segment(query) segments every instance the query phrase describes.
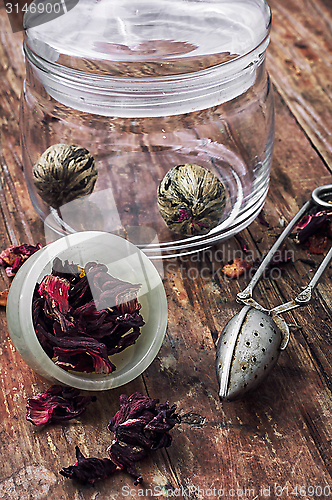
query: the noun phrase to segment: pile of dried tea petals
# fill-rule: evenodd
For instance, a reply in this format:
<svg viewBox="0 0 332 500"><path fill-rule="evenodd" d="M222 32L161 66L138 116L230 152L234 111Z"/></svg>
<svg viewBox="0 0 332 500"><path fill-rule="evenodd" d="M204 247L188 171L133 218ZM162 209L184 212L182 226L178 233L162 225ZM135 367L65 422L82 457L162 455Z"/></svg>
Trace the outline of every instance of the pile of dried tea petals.
<svg viewBox="0 0 332 500"><path fill-rule="evenodd" d="M66 370L72 370L82 372L94 372L100 374L108 374L116 369L115 365L109 360L109 356L122 351L126 348L135 343L141 332L141 328L144 324L143 318L139 313L141 306L137 298L137 293L141 285L134 285L111 276L106 265L93 262L87 263L84 269L67 261L63 262L57 257L53 263L52 273L45 276L40 285L36 286L33 299L33 321L36 333L40 343L47 354L57 365Z"/></svg>
<svg viewBox="0 0 332 500"><path fill-rule="evenodd" d="M148 397L139 392L136 392L129 397L123 394L120 397L120 409L109 422L108 429L114 433L114 439L108 450L110 458L86 458L76 445L76 454L77 462L72 466L63 468L59 473L65 477L76 480L82 483L92 484L98 479L104 478L112 474L117 469L124 470L134 477L136 485L142 482L144 478L136 471L135 463L143 459L152 451L170 446L172 441L169 431L181 420L176 411L176 404L170 407L167 401L163 404L159 404L159 400ZM78 389L66 388L59 385L53 385L45 392L28 399L26 407L26 419L34 424L39 426L52 423L57 423L75 418L82 414L89 403L97 399L93 396L80 397Z"/></svg>
<svg viewBox="0 0 332 500"><path fill-rule="evenodd" d="M39 243L35 246L27 244L18 245L11 245L7 248L0 252L0 266L4 267L6 272L7 276L11 278L15 276L17 272L27 259L43 246ZM6 307L9 289L0 292L0 306Z"/></svg>
<svg viewBox="0 0 332 500"><path fill-rule="evenodd" d="M39 242L36 246L25 244L19 245L21 246L12 245L7 248L0 253L0 265L4 267L6 271L7 277L14 277L18 270L28 258L41 248L43 247Z"/></svg>
<svg viewBox="0 0 332 500"><path fill-rule="evenodd" d="M172 439L168 431L174 427L180 420L179 416L175 413L176 405L169 407L169 403L159 404L159 399L152 399L147 396L143 396L139 391L128 397L124 394L120 396L120 409L110 421L108 427L110 431L114 432L115 439L108 450L112 461L122 469L124 469L135 478L135 484L139 484L143 479L137 472L134 464L146 456L149 451L170 447Z"/></svg>
<svg viewBox="0 0 332 500"><path fill-rule="evenodd" d="M135 464L147 456L149 452L171 446L172 438L168 432L180 421L179 415L175 413L176 405L169 407L169 403L159 404L159 400L144 396L141 392L136 392L129 397L123 394L120 397L120 409L109 422L108 429L113 432L115 438L108 450L111 459L84 458L77 446L76 451L77 463L73 466L63 468L60 472L63 476L85 483L93 484L95 480L112 474L116 468L126 471L135 478L134 485L140 484L143 480L142 476L137 472Z"/></svg>

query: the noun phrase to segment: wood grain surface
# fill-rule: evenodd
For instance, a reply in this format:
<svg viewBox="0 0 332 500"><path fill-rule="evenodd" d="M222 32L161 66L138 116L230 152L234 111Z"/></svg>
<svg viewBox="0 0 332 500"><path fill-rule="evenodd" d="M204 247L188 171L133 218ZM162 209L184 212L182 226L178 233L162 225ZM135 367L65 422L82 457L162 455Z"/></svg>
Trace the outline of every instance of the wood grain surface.
<svg viewBox="0 0 332 500"><path fill-rule="evenodd" d="M332 332L332 271L330 266L320 281L311 305L288 314L287 321L297 326L292 329L290 344L267 379L252 395L241 401L220 403L214 368L215 353L214 342L222 328L240 307L235 300L236 293L245 287L248 277L230 281L224 278L221 269L239 247L233 238L202 253L164 263L164 284L168 299L169 319L165 341L156 359L141 377L121 388L103 392L81 417L67 423L38 429L25 420L26 398L50 387L50 383L33 372L17 354L8 336L4 307L0 312L1 337L0 344L0 499L100 500L157 496L163 487L161 497L202 498L332 498ZM332 6L331 0L270 0L273 16L273 25L267 57L268 67L274 87L276 114L276 134L269 195L263 210L268 227L258 219L241 234L252 253L258 257L269 248L284 226L308 198L315 187L331 182L332 152ZM172 430L173 444L168 450L157 451L138 465L145 482L136 488L127 473L119 472L93 486L82 486L59 475L60 468L75 464L75 445L86 455L103 458L113 438L106 426L119 407L119 394L129 395L137 390L177 406L183 421ZM30 202L22 171L18 124L19 101L25 70L21 46L22 32L12 33L4 5L0 2L0 114L1 136L0 204L1 208L0 229L1 250L12 244L44 242L44 229ZM318 263L321 258L290 242L289 247L295 256L280 279L261 281L256 290L257 300L270 307L294 297L310 279L314 268L301 260L308 259ZM0 291L9 287L9 280L1 267Z"/></svg>

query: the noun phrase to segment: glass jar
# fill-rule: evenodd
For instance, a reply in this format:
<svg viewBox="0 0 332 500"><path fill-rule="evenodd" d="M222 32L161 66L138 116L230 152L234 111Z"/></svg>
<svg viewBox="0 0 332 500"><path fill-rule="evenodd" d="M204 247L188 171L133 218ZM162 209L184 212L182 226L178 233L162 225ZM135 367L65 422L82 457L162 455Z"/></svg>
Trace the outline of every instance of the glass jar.
<svg viewBox="0 0 332 500"><path fill-rule="evenodd" d="M20 121L24 169L32 203L45 224L60 235L94 229L122 235L140 247L151 257L168 257L196 251L235 234L251 223L261 209L267 194L274 136L274 111L272 89L265 66L265 54L269 41L271 13L265 0L166 0L162 2L151 0L82 0L64 15L43 24L42 14L30 11L26 12L24 49L27 69L23 92ZM79 176L76 183L64 175L60 180L53 171L59 190L72 188L64 203L49 202L36 187L34 167L46 149L57 144L77 145L88 150L95 160L96 182L86 190L87 180ZM199 165L193 180L188 169L184 175L189 177L191 201L172 198L166 216L160 209L160 183L171 175L177 165ZM202 211L211 201L203 176L209 170L213 182L221 188L213 201L220 207L210 213L212 222L194 215L190 203L199 203ZM184 183L181 176L173 180L183 197ZM186 222L179 227L169 223L169 219Z"/></svg>

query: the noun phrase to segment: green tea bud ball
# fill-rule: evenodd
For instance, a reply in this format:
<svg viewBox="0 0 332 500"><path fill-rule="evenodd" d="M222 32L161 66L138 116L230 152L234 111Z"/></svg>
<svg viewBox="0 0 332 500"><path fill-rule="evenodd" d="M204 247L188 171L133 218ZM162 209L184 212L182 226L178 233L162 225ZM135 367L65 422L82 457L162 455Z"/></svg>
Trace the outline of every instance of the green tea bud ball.
<svg viewBox="0 0 332 500"><path fill-rule="evenodd" d="M161 181L158 188L158 208L169 229L177 233L187 235L193 235L206 234L220 223L225 209L226 199L226 191L222 182L209 170L201 166L193 164L185 164L174 167L169 170Z"/></svg>
<svg viewBox="0 0 332 500"><path fill-rule="evenodd" d="M98 174L94 159L87 149L75 145L57 144L48 148L33 167L33 180L38 194L48 205L54 208L58 208L71 201L81 197L92 193Z"/></svg>

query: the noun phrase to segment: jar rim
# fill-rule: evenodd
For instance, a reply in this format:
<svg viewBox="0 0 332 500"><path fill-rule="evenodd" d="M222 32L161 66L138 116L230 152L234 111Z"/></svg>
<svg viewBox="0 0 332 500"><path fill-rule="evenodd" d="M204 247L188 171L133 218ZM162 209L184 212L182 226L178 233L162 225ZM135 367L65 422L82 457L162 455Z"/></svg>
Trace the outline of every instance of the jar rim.
<svg viewBox="0 0 332 500"><path fill-rule="evenodd" d="M38 30L39 26L33 26L34 18L28 10L24 15L24 42L26 57L38 60L41 65L46 64L55 71L71 73L72 70L77 71L77 76L86 76L91 75L95 78L101 77L103 79L113 78L120 81L155 81L178 77L180 79L190 75L200 75L207 71L217 68L241 65L240 60L245 60L269 39L272 21L272 11L266 0L250 0L253 4L259 5L262 13L262 24L264 24L264 31L261 25L262 35L246 50L234 52L224 48L219 50L220 47L213 47L214 52L202 54L205 57L196 57L195 52L188 55L179 53L173 58L162 53L160 57L141 57L136 59L116 58L116 56L112 59L107 52L94 53L93 57L89 60L89 52L79 52L70 54L70 49L63 46L57 46L56 42L59 38L57 33L56 39L48 38L47 31ZM227 4L227 0L207 0L204 4L212 3L217 4ZM137 70L136 64L146 65L147 72ZM105 68L98 66L99 62L112 65ZM195 62L200 62L197 70L193 69ZM180 62L179 67L174 68L176 61ZM51 27L53 21L44 24ZM84 60L84 70L80 60ZM109 1L107 0L100 0L101 3ZM196 0L189 2L195 5ZM158 41L152 39L150 43ZM240 4L243 0L237 0ZM88 1L83 0L82 4Z"/></svg>

